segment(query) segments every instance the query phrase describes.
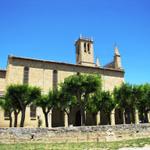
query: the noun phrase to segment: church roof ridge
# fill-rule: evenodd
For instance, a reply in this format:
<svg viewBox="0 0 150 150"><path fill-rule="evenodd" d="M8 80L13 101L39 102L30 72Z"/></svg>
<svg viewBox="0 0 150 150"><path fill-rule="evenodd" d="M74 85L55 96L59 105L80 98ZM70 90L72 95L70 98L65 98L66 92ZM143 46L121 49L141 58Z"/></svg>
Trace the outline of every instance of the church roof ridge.
<svg viewBox="0 0 150 150"><path fill-rule="evenodd" d="M94 66L96 67L90 66L86 66L75 64L68 63L64 62L59 62L47 60L34 58L27 57L23 57L11 55L10 55L7 57L14 59L19 59L23 60L36 61L48 63L52 63L66 65L75 66L88 68L92 68L104 70L116 71L120 72L124 72L124 70L123 69L119 69L109 68L98 67Z"/></svg>

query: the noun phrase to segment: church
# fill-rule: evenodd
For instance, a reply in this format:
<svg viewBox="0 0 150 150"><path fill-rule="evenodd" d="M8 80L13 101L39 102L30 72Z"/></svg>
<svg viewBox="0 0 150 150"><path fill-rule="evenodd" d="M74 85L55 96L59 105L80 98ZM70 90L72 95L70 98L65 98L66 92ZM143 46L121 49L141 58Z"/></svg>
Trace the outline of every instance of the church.
<svg viewBox="0 0 150 150"><path fill-rule="evenodd" d="M41 88L43 93L48 93L50 89L54 89L59 83L63 82L66 77L76 74L81 73L96 73L101 75L103 89L107 91L112 91L115 86L121 85L124 81L124 70L121 63L121 58L118 47L114 47L114 56L113 61L102 67L100 64L98 58L95 62L94 57L94 52L93 39L84 37L79 37L75 44L76 60L76 64L72 64L52 61L29 58L14 56L9 55L8 57L6 70L0 70L0 96L4 95L7 87L12 84L28 84L32 86L36 86ZM31 105L27 107L26 114L25 123L25 127L37 127L38 121L39 116L42 121L42 125L44 128L44 118L43 114L42 109ZM59 127L66 126L65 118L65 114L59 110L52 110L49 114L49 127ZM77 107L71 111L69 118L69 124L72 124L74 126L80 126L80 113ZM6 112L0 108L0 127L9 127L9 118ZM97 115L95 118L90 114L86 114L86 125L97 125L97 120L96 122ZM114 111L115 123L121 123L121 118L120 112ZM107 124L107 123L102 115L98 115L100 121L101 120L102 124Z"/></svg>

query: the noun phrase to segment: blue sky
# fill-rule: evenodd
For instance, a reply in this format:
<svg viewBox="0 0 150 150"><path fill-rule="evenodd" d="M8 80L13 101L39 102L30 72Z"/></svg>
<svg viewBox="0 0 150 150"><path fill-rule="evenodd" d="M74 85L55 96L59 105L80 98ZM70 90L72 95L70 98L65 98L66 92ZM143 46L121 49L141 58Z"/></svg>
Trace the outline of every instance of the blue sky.
<svg viewBox="0 0 150 150"><path fill-rule="evenodd" d="M7 57L9 54L19 56L37 58L71 63L75 63L75 50L74 43L80 34L94 38L95 57L99 58L102 65L104 65L113 60L113 46L115 42L117 42L122 58L123 66L126 72L125 77L127 82L139 84L140 83L150 82L150 8L150 0L0 0L0 67L5 69L7 62Z"/></svg>

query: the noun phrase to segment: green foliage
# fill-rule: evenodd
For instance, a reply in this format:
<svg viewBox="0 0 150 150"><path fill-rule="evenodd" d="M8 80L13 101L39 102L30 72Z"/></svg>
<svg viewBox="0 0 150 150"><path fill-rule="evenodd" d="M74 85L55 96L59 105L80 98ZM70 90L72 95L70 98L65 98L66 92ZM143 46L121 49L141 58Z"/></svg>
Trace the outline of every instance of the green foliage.
<svg viewBox="0 0 150 150"><path fill-rule="evenodd" d="M100 76L96 75L75 75L71 76L65 79L64 83L61 86L63 90L71 95L76 97L78 101L79 104L85 105L86 102L88 97L90 94L95 92L99 89L101 89L101 80Z"/></svg>
<svg viewBox="0 0 150 150"><path fill-rule="evenodd" d="M10 85L7 89L7 91L5 95L5 100L9 101L11 103L10 106L12 106L14 111L18 109L19 110L22 112L21 120L20 125L22 128L24 125L25 116L26 106L32 103L36 100L41 96L41 92L40 88L36 87L32 87L27 85Z"/></svg>
<svg viewBox="0 0 150 150"><path fill-rule="evenodd" d="M48 126L48 114L50 111L51 110L56 107L58 108L58 102L60 97L59 96L59 91L55 90L52 91L51 89L47 95L43 95L38 99L37 99L35 103L37 106L41 107L45 117L45 124L47 128Z"/></svg>
<svg viewBox="0 0 150 150"><path fill-rule="evenodd" d="M52 108L57 107L59 98L59 91L53 91L51 89L47 95L46 94L41 96L40 98L35 101L35 103L36 105L41 107L44 113L49 113Z"/></svg>
<svg viewBox="0 0 150 150"><path fill-rule="evenodd" d="M117 103L119 108L125 108L123 109L129 108L130 108L130 107L132 103L131 99L132 95L132 85L131 85L127 83L124 83L120 86L122 87L115 88L114 91L114 97Z"/></svg>
<svg viewBox="0 0 150 150"><path fill-rule="evenodd" d="M63 93L63 99L64 97L63 105L64 103L63 107L67 108L67 106L70 110L70 107L74 104L78 105L80 107L81 115L81 124L84 125L85 121L85 116L84 112L87 108L88 110L88 102L90 99L91 94L93 94L97 91L101 89L101 78L100 76L95 74L85 75L79 74L81 75L73 75L65 79L64 83L61 84L61 88Z"/></svg>
<svg viewBox="0 0 150 150"><path fill-rule="evenodd" d="M64 80L64 83L61 83L59 89L49 91L49 93L45 95L41 95L41 90L37 87L33 87L26 85L10 85L7 89L5 96L2 98L0 98L0 105L4 110L9 112L10 116L12 112L20 112L21 110L22 115L21 122L20 126L23 126L24 123L26 106L34 103L38 106L42 108L43 112L45 115L45 119L48 120L48 114L53 108L57 108L63 110L69 114L71 109L76 106L79 106L82 116L85 110L92 113L97 113L98 111L102 111L105 113L109 114L115 107L120 108L124 111L128 109L131 113L132 110L138 109L142 115L150 110L150 84L136 85L132 85L128 83L124 83L119 87L114 88L113 94L108 91L103 91L102 88L101 76L94 74L81 74L79 75L74 75L70 76ZM48 126L48 121L46 121L46 126Z"/></svg>
<svg viewBox="0 0 150 150"><path fill-rule="evenodd" d="M146 146L144 145L149 145L150 141L150 138L148 137L146 138L132 139L128 140L116 141L106 142L108 141L102 142L82 142L69 142L71 141L63 142L48 143L44 142L38 143L30 142L26 143L24 142L20 143L8 144L0 144L0 149L3 150L8 150L6 149L15 150L36 150L34 149L41 150L57 150L61 149L66 150L76 150L91 149L98 150L96 149L103 150L105 149L110 150L117 150L125 147L131 149L129 148L137 149L138 146L138 149L145 149L147 148L141 148Z"/></svg>
<svg viewBox="0 0 150 150"><path fill-rule="evenodd" d="M62 86L59 92L60 92L59 97L58 106L57 104L58 108L59 108L64 111L65 111L68 115L71 109L72 108L77 105L77 101L76 97L67 92L63 85Z"/></svg>
<svg viewBox="0 0 150 150"><path fill-rule="evenodd" d="M117 101L119 107L122 108L134 108L145 109L146 107L149 108L150 106L150 84L138 85L131 85L127 83L122 84L120 87L114 89L114 97Z"/></svg>
<svg viewBox="0 0 150 150"><path fill-rule="evenodd" d="M138 108L139 109L141 104L143 103L139 102L144 98L142 98L144 93L143 86L141 85L133 85L132 88L131 104L131 107L133 107L133 109Z"/></svg>
<svg viewBox="0 0 150 150"><path fill-rule="evenodd" d="M114 97L117 101L119 108L121 108L123 110L128 111L128 113L130 113L134 112L134 115L136 115L136 111L134 110L138 109L141 117L140 117L142 122L147 122L147 112L150 111L150 84L136 85L131 85L127 83L126 84L122 84L122 86L114 89Z"/></svg>
<svg viewBox="0 0 150 150"><path fill-rule="evenodd" d="M114 99L112 94L108 91L105 92L104 90L102 93L102 97L100 103L99 104L100 110L101 110L106 113L110 113L115 107L116 105L116 101Z"/></svg>
<svg viewBox="0 0 150 150"><path fill-rule="evenodd" d="M138 100L138 108L142 113L145 112L150 111L150 84L143 84L145 85L141 85L139 86L141 95L140 96Z"/></svg>
<svg viewBox="0 0 150 150"><path fill-rule="evenodd" d="M8 112L8 111L11 112L13 111L13 105L10 100L5 98L6 97L1 97L0 100L0 105L4 110Z"/></svg>
<svg viewBox="0 0 150 150"><path fill-rule="evenodd" d="M16 105L15 102L10 100L11 99L6 98L6 96L4 96L0 98L0 105L4 111L8 114L9 118L9 127L12 127L12 115L13 111L15 111L17 103Z"/></svg>
<svg viewBox="0 0 150 150"><path fill-rule="evenodd" d="M6 95L5 97L13 102L15 102L15 104L17 104L20 109L23 109L24 108L32 102L40 97L41 93L41 90L40 89L36 87L32 87L27 85L10 85L7 89Z"/></svg>
<svg viewBox="0 0 150 150"><path fill-rule="evenodd" d="M114 99L112 94L108 91L98 91L93 95L92 95L89 101L87 102L89 102L88 105L88 110L93 113L97 113L98 111L102 111L106 113L110 113L115 107L116 106L116 102L115 99Z"/></svg>

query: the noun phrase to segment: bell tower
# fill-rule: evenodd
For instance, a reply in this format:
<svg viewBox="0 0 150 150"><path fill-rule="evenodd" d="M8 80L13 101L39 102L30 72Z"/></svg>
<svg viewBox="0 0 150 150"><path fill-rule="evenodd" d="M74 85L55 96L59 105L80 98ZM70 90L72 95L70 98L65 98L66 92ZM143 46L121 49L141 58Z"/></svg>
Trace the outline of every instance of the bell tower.
<svg viewBox="0 0 150 150"><path fill-rule="evenodd" d="M80 36L80 38L76 41L75 45L76 49L76 64L80 65L91 66L95 66L94 61L94 51L93 44L93 40L89 38L84 38Z"/></svg>

